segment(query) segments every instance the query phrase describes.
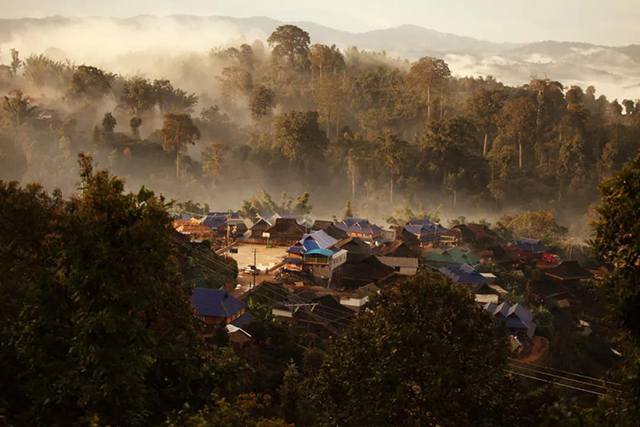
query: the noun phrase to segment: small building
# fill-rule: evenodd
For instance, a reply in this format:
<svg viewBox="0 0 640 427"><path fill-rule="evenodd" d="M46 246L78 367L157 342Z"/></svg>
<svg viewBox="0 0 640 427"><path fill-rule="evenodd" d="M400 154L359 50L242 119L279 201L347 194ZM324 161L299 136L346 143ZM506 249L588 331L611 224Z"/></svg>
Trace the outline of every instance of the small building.
<svg viewBox="0 0 640 427"><path fill-rule="evenodd" d="M419 259L417 258L404 257L386 256L377 256L378 260L384 264L394 269L395 272L401 275L406 276L411 276L417 274L419 267Z"/></svg>
<svg viewBox="0 0 640 427"><path fill-rule="evenodd" d="M355 315L353 310L341 304L332 296L328 294L320 295L311 290L306 290L289 296L284 300L274 305L272 311L273 315L282 321L300 329L315 333L324 337L336 334L350 323Z"/></svg>
<svg viewBox="0 0 640 427"><path fill-rule="evenodd" d="M360 312L361 309L366 306L369 301L370 296L380 292L380 288L372 283L361 287L355 290L352 294L345 296L341 297L340 302L343 305L350 308L356 312Z"/></svg>
<svg viewBox="0 0 640 427"><path fill-rule="evenodd" d="M272 225L264 218L258 217L254 223L249 227L246 236L248 238L262 238L264 231Z"/></svg>
<svg viewBox="0 0 640 427"><path fill-rule="evenodd" d="M516 336L527 336L529 339L533 337L537 325L533 321L533 315L521 305L517 303L513 305L505 302L498 305L493 303L489 303L485 306L485 310L491 314L496 320L504 324L509 331Z"/></svg>
<svg viewBox="0 0 640 427"><path fill-rule="evenodd" d="M550 249L543 244L540 240L528 238L517 238L513 243L513 245L516 249L534 254L541 254L548 251Z"/></svg>
<svg viewBox="0 0 640 427"><path fill-rule="evenodd" d="M271 239L283 241L296 241L301 239L307 231L307 229L299 224L295 218L278 218L273 225L265 229L262 236Z"/></svg>
<svg viewBox="0 0 640 427"><path fill-rule="evenodd" d="M193 219L188 220L176 220L172 222L172 224L175 230L182 234L190 236L191 241L195 241L199 242L205 240L215 240L216 234L213 230L206 226L202 224L199 220Z"/></svg>
<svg viewBox="0 0 640 427"><path fill-rule="evenodd" d="M593 274L587 270L581 267L577 261L565 261L560 263L558 266L542 270L543 275L554 280L562 282L573 282L592 278Z"/></svg>
<svg viewBox="0 0 640 427"><path fill-rule="evenodd" d="M474 266L478 264L480 260L480 258L473 254L470 250L466 250L458 247L452 247L450 248L442 249L430 253L425 257L424 262L430 265L467 264Z"/></svg>
<svg viewBox="0 0 640 427"><path fill-rule="evenodd" d="M237 327L240 327L253 321L254 317L247 310L246 304L230 295L226 290L221 290L202 288L195 288L192 293L191 298L193 308L197 317L206 323L211 324L231 324Z"/></svg>
<svg viewBox="0 0 640 427"><path fill-rule="evenodd" d="M361 238L368 243L373 243L377 240L382 237L383 229L375 224L370 223L367 219L357 218L346 218L335 226L346 232L349 236Z"/></svg>
<svg viewBox="0 0 640 427"><path fill-rule="evenodd" d="M332 248L343 249L347 251L347 263L358 263L371 256L373 253L371 246L366 243L362 240L358 238L351 237L347 237L340 240L334 244Z"/></svg>
<svg viewBox="0 0 640 427"><path fill-rule="evenodd" d="M303 253L303 268L315 277L329 280L333 277L333 272L347 261L347 251L340 249L335 252L328 249L317 248L309 250Z"/></svg>
<svg viewBox="0 0 640 427"><path fill-rule="evenodd" d="M440 237L447 229L439 224L437 223L433 223L429 218L424 218L420 219L412 219L407 222L403 228L407 232L415 236L419 241L421 246L436 246L440 244Z"/></svg>

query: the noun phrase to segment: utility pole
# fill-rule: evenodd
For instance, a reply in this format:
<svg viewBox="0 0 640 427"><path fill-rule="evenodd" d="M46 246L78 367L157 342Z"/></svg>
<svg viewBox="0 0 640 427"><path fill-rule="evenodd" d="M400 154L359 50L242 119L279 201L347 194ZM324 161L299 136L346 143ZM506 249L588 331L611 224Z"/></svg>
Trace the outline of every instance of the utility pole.
<svg viewBox="0 0 640 427"><path fill-rule="evenodd" d="M256 262L257 256L257 251L258 250L254 249L254 262L252 274L253 276L253 282L252 289L254 289L256 285L256 276L257 266Z"/></svg>
<svg viewBox="0 0 640 427"><path fill-rule="evenodd" d="M229 218L228 215L226 220L227 226L226 241L226 245L227 247L230 243L230 229Z"/></svg>

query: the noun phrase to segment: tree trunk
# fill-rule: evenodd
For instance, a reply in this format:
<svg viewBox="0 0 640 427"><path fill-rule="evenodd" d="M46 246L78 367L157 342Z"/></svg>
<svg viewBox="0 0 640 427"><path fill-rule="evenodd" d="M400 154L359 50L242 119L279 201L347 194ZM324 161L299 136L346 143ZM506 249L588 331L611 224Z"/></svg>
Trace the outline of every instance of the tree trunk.
<svg viewBox="0 0 640 427"><path fill-rule="evenodd" d="M336 139L339 139L340 137L340 126L339 128L340 122L340 118L339 114L336 114Z"/></svg>
<svg viewBox="0 0 640 427"><path fill-rule="evenodd" d="M486 157L487 153L488 145L488 133L485 133L484 137L483 150L483 157Z"/></svg>
<svg viewBox="0 0 640 427"><path fill-rule="evenodd" d="M454 210L456 208L457 200L457 190L454 190L453 193L453 206Z"/></svg>
<svg viewBox="0 0 640 427"><path fill-rule="evenodd" d="M353 170L351 174L351 179L352 201L356 200L355 199L355 193L356 177L355 170Z"/></svg>
<svg viewBox="0 0 640 427"><path fill-rule="evenodd" d="M393 174L391 175L390 186L390 200L391 206L393 203L393 199L394 183Z"/></svg>
<svg viewBox="0 0 640 427"><path fill-rule="evenodd" d="M431 86L428 86L427 89L427 123L430 123L431 121Z"/></svg>
<svg viewBox="0 0 640 427"><path fill-rule="evenodd" d="M521 132L518 137L519 158L519 169L522 169L522 137Z"/></svg>
<svg viewBox="0 0 640 427"><path fill-rule="evenodd" d="M440 119L442 120L444 117L444 103L445 99L444 88L442 88L441 93L440 113Z"/></svg>
<svg viewBox="0 0 640 427"><path fill-rule="evenodd" d="M176 148L176 178L179 179L180 177L180 169L179 167L180 165L179 150L180 149Z"/></svg>
<svg viewBox="0 0 640 427"><path fill-rule="evenodd" d="M330 125L331 117L330 110L327 114L326 128L327 130L327 139L330 139Z"/></svg>

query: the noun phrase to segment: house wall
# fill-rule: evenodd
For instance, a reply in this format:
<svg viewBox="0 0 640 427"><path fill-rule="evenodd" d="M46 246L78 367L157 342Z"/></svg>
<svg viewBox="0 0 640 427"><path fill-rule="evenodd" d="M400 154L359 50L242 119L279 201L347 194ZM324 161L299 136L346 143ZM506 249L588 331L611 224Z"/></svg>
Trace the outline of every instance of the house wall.
<svg viewBox="0 0 640 427"><path fill-rule="evenodd" d="M377 258L384 264L395 269L397 273L408 276L417 274L419 264L419 260L416 258L394 257L384 257L378 256Z"/></svg>

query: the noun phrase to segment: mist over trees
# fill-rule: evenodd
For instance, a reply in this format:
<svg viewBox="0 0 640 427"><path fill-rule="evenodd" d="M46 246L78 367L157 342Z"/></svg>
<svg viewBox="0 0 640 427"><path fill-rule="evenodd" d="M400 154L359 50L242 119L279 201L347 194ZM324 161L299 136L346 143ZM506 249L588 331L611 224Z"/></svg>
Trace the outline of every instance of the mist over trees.
<svg viewBox="0 0 640 427"><path fill-rule="evenodd" d="M640 104L632 100L610 100L592 88L569 87L544 76L536 76L514 88L490 77L454 77L445 61L427 56L412 63L377 52L314 43L304 29L283 24L268 39L227 49L214 48L206 54L195 54L173 67L181 68L180 79L174 80L118 75L91 65L55 60L41 54L22 59L17 51L0 56L8 64L0 66L0 179L42 183L48 188L74 189L76 185L74 155L80 151L90 152L99 164L126 178L133 188L143 184L172 198L198 200L218 209L240 209L243 200L264 190L272 194L308 192L318 215L332 216L350 202L353 210L377 220L389 215L393 206L406 204L416 210L422 204L432 211L441 204L443 216L471 215L484 216L527 210L552 210L560 220L583 215L598 196L597 185L637 152L640 139ZM193 88L198 81L199 93L182 90L180 86Z"/></svg>

